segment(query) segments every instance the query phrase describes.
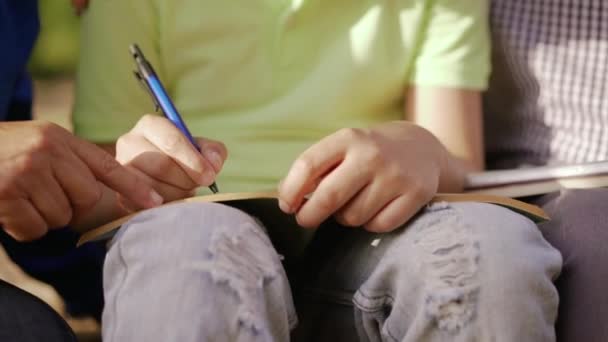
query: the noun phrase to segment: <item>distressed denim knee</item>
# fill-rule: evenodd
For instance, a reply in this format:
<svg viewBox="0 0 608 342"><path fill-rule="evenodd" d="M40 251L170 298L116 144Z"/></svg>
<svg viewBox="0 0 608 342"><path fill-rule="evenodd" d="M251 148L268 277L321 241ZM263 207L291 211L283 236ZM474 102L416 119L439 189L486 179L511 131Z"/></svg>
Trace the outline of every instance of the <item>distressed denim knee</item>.
<svg viewBox="0 0 608 342"><path fill-rule="evenodd" d="M354 296L355 316L362 341L555 341L554 324L557 312L558 296L552 281L558 276L561 266L561 255L545 241L534 223L526 218L498 206L478 203L432 204L405 228L391 243L376 269Z"/></svg>
<svg viewBox="0 0 608 342"><path fill-rule="evenodd" d="M289 331L297 322L289 286L279 256L274 249L263 227L245 213L224 205L208 203L190 203L164 207L144 212L126 223L111 243L104 270L104 289L106 304L103 315L103 341L170 341L284 341L289 339Z"/></svg>

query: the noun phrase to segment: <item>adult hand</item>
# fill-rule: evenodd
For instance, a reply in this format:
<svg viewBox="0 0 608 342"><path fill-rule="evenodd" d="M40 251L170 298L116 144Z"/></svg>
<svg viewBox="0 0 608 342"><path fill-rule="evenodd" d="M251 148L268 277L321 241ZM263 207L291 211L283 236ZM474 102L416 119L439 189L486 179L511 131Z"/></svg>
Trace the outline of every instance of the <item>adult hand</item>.
<svg viewBox="0 0 608 342"><path fill-rule="evenodd" d="M367 230L377 232L386 232L401 226L410 218L436 194L440 181L441 171L444 167L448 153L441 144L431 133L419 126L403 121L397 121L380 125L370 129L343 129L325 138L305 151L293 164L286 177L279 187L279 201L281 209L287 213L295 213L298 223L305 227L316 227L332 214L342 224L348 226L364 226Z"/></svg>
<svg viewBox="0 0 608 342"><path fill-rule="evenodd" d="M214 182L216 175L220 172L227 155L227 151L224 145L220 142L199 138L197 142L202 152L197 151L182 132L178 129L166 118L155 115L144 115L130 132L119 138L116 144L116 154L117 160L137 174L161 194L166 202L191 196L196 188L202 186L208 186Z"/></svg>
<svg viewBox="0 0 608 342"><path fill-rule="evenodd" d="M62 227L84 214L98 202L102 195L102 183L142 207L152 207L162 203L162 198L148 185L117 162L112 156L93 144L76 137L66 130L55 124L37 121L7 122L0 124L0 223L7 232L18 240L28 240L40 237L46 233L48 229Z"/></svg>

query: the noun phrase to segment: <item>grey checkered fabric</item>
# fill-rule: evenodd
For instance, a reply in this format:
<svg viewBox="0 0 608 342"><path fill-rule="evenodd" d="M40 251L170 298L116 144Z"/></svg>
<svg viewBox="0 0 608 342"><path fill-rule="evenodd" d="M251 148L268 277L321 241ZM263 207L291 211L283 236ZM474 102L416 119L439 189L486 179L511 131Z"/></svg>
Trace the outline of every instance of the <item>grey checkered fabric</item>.
<svg viewBox="0 0 608 342"><path fill-rule="evenodd" d="M491 6L491 21L493 44L493 70L490 82L490 88L484 97L488 166L494 168L516 167L524 164L544 164L592 161L608 159L608 0L493 0Z"/></svg>

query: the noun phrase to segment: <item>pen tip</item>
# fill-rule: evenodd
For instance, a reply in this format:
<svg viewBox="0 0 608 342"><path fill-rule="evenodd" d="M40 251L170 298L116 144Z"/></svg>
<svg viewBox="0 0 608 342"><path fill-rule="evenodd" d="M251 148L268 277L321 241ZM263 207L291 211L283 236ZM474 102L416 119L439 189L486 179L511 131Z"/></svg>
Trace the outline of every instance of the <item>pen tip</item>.
<svg viewBox="0 0 608 342"><path fill-rule="evenodd" d="M215 194L219 192L219 190L215 182L209 186L209 189Z"/></svg>

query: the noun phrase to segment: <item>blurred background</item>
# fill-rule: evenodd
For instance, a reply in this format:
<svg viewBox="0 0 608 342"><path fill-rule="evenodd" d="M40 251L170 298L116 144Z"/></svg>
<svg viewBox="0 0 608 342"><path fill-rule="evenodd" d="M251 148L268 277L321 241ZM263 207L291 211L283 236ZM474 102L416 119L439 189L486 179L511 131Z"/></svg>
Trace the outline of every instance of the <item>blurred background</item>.
<svg viewBox="0 0 608 342"><path fill-rule="evenodd" d="M69 117L73 101L74 79L77 64L79 44L79 19L76 15L69 1L64 0L60 1L39 1L40 11L41 31L34 50L29 67L35 82L34 115L38 118L55 122L67 128L71 128Z"/></svg>

